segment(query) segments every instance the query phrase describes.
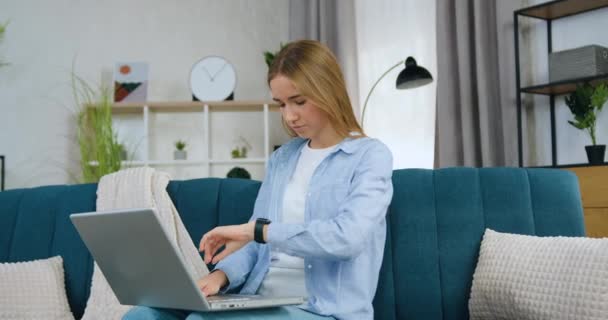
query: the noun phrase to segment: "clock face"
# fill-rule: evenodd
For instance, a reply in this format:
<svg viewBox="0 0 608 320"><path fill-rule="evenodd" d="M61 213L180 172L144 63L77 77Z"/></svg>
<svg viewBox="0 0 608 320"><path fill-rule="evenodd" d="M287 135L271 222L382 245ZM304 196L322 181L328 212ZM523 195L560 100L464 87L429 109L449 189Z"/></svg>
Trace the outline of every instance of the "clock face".
<svg viewBox="0 0 608 320"><path fill-rule="evenodd" d="M190 79L190 84L193 95L199 100L204 101L223 101L233 93L236 86L236 73L234 67L226 60L217 56L208 56L195 63L191 70Z"/></svg>

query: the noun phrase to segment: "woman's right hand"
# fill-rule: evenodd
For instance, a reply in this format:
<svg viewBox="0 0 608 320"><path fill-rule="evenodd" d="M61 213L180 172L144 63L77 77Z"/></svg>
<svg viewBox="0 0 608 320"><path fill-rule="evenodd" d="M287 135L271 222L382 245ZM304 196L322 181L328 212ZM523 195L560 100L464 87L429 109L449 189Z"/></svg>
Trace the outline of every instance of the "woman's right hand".
<svg viewBox="0 0 608 320"><path fill-rule="evenodd" d="M204 251L204 260L207 264L211 263L216 264L227 256L241 248L250 242L254 240L254 233L255 221L251 221L245 224L224 226L217 227L206 233L202 238L199 245L199 252ZM216 254L223 246L224 249L216 255Z"/></svg>
<svg viewBox="0 0 608 320"><path fill-rule="evenodd" d="M198 286L206 297L209 296L216 295L222 287L223 287L228 283L228 279L225 273L222 270L218 270L208 274L202 278L197 281Z"/></svg>

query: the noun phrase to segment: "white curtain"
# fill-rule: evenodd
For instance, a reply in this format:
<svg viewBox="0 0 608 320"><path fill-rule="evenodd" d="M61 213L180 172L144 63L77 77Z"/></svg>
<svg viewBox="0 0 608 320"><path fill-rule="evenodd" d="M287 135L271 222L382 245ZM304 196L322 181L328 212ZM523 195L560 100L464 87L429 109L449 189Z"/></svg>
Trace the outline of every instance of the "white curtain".
<svg viewBox="0 0 608 320"><path fill-rule="evenodd" d="M359 87L359 100L362 111L365 99L376 80L386 71L398 62L412 55L420 66L426 67L435 79L430 85L408 90L397 90L395 86L397 76L403 68L397 68L390 73L379 83L369 100L365 116L364 129L368 135L380 139L391 149L394 157L394 168L433 168L435 124L437 65L436 48L436 1L394 0L381 0L375 1L355 0Z"/></svg>

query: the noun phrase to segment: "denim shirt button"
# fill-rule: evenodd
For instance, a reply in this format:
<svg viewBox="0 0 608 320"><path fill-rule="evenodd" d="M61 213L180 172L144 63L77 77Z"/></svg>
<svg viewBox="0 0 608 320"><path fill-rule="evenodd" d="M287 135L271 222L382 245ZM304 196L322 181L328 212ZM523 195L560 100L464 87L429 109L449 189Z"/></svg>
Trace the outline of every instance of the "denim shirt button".
<svg viewBox="0 0 608 320"><path fill-rule="evenodd" d="M312 265L310 264L308 264L308 269L311 269L312 267Z"/></svg>

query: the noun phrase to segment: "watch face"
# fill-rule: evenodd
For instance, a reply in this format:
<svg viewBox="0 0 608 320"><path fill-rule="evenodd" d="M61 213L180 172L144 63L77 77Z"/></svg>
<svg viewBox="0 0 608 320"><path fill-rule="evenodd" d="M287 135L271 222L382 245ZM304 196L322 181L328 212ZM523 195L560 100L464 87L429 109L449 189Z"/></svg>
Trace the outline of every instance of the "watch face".
<svg viewBox="0 0 608 320"><path fill-rule="evenodd" d="M234 67L226 60L217 56L210 56L202 59L193 65L190 76L190 84L193 95L199 100L204 101L222 101L229 97L234 91L236 84L236 73Z"/></svg>

